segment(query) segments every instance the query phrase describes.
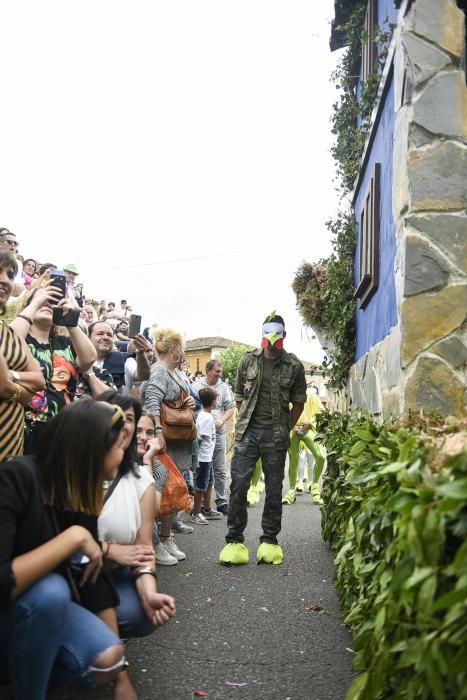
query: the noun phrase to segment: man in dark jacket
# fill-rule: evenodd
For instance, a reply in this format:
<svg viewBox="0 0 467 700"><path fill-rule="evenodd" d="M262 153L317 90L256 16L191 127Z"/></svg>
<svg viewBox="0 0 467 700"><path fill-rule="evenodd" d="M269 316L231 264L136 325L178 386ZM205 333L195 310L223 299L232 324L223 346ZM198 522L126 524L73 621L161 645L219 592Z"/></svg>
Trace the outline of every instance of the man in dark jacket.
<svg viewBox="0 0 467 700"><path fill-rule="evenodd" d="M283 350L283 342L286 335L284 319L273 312L263 323L261 348L247 353L242 357L237 373L235 388L235 398L238 411L234 449L231 467L231 490L226 543L220 554L219 561L224 564L243 564L249 561L249 553L244 544L244 532L247 522L247 493L256 461L261 458L265 476L266 494L262 520L263 532L257 554L257 562L282 564L283 554L276 538L281 528L282 502L282 486L286 456L290 441L290 432L300 416L306 400L306 384L304 368L298 357Z"/></svg>

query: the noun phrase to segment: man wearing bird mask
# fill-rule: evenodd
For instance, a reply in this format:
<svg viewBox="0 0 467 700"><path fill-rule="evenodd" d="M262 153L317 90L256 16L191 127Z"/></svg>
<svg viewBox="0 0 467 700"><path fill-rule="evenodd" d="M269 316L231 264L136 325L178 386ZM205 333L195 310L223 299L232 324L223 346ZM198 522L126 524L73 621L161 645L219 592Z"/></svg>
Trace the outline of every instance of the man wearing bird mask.
<svg viewBox="0 0 467 700"><path fill-rule="evenodd" d="M263 322L261 348L246 353L242 358L238 368L235 386L235 399L238 411L234 449L231 466L231 489L226 543L219 556L220 564L246 564L249 560L249 553L244 543L244 533L247 523L247 494L255 464L261 457L266 489L265 501L261 524L263 529L256 557L258 563L281 564L283 559L283 552L277 540L281 527L282 505L282 488L286 456L290 441L290 432L301 415L306 399L306 384L304 368L297 356L285 351L283 345L286 335L284 319L273 311Z"/></svg>

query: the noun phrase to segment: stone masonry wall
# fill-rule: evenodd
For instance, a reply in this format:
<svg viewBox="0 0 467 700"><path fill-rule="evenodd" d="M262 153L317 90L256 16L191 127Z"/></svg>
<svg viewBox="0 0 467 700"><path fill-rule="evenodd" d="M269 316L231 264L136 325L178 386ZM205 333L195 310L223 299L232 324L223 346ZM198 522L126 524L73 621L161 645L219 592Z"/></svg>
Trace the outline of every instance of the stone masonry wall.
<svg viewBox="0 0 467 700"><path fill-rule="evenodd" d="M353 405L364 407L383 418L413 409L436 410L445 415L461 415L465 410L467 310L467 95L465 71L464 16L453 0L415 0L406 15L398 21L394 70L396 122L394 152L393 216L396 224L398 249L395 264L398 316L398 324L384 340L376 345L352 367L349 386Z"/></svg>

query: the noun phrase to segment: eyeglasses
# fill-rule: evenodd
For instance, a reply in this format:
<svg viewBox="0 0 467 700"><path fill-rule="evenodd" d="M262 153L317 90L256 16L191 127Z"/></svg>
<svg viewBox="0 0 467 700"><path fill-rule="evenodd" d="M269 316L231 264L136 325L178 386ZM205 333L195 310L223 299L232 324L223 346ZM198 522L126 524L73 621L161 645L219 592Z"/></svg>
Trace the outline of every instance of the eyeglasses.
<svg viewBox="0 0 467 700"><path fill-rule="evenodd" d="M19 245L18 241L12 239L5 239L7 238L3 239L3 242L8 243L6 244L13 245L16 249Z"/></svg>

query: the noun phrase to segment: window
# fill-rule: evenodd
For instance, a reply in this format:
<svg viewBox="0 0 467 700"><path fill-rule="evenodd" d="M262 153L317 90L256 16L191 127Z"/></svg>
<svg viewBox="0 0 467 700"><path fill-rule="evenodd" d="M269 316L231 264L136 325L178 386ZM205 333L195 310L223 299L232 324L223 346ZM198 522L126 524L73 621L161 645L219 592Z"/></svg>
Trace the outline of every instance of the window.
<svg viewBox="0 0 467 700"><path fill-rule="evenodd" d="M364 198L361 212L359 228L359 245L360 249L359 264L359 282L355 295L359 301L360 308L365 308L378 287L379 281L379 220L380 198L380 174L381 164L376 162L373 173Z"/></svg>
<svg viewBox="0 0 467 700"><path fill-rule="evenodd" d="M367 80L368 76L376 70L377 52L378 48L374 37L378 19L377 16L377 0L369 0L368 2L363 30L365 39L362 43L362 70L361 79L363 83Z"/></svg>

